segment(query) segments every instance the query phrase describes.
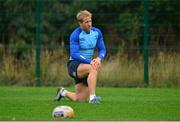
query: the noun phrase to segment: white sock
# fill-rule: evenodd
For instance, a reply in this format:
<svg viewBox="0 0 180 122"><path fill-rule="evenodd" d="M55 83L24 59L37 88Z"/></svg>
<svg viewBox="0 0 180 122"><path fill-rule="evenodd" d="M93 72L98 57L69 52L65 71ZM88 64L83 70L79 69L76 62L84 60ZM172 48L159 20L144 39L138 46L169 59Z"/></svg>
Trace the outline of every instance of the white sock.
<svg viewBox="0 0 180 122"><path fill-rule="evenodd" d="M96 96L95 94L91 94L89 100L90 98L90 102L93 98L94 100L95 95Z"/></svg>
<svg viewBox="0 0 180 122"><path fill-rule="evenodd" d="M60 94L64 97L65 97L67 92L69 91L65 90Z"/></svg>

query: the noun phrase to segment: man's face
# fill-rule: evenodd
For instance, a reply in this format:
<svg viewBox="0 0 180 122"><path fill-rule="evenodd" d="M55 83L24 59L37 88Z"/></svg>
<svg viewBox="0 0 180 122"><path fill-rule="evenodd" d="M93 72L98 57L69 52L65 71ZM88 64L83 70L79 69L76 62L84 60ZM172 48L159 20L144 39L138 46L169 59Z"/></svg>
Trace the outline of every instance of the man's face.
<svg viewBox="0 0 180 122"><path fill-rule="evenodd" d="M92 26L92 21L91 17L86 17L82 20L84 21L80 23L81 28L86 32L89 32Z"/></svg>

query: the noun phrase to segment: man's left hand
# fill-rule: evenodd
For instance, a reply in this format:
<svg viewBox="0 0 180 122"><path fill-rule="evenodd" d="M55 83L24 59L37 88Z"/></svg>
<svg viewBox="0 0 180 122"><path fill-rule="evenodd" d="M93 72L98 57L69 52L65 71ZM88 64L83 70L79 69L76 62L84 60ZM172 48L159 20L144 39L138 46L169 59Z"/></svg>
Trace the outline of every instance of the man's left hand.
<svg viewBox="0 0 180 122"><path fill-rule="evenodd" d="M101 61L99 57L98 57L94 59L93 59L91 63L91 65L92 65L94 69L99 70L99 69L101 65Z"/></svg>

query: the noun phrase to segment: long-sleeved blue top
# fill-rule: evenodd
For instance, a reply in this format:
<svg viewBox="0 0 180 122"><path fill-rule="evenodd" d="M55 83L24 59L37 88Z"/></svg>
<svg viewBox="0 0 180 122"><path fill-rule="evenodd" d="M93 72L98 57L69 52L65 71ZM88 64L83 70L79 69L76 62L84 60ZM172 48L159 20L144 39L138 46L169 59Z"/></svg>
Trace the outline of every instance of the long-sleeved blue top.
<svg viewBox="0 0 180 122"><path fill-rule="evenodd" d="M71 33L70 38L70 60L75 60L84 63L90 64L91 61L94 54L94 49L97 48L98 52L98 56L102 61L104 58L106 53L106 49L104 43L101 31L97 28L93 27L91 29L88 33L84 31L79 27L78 27Z"/></svg>

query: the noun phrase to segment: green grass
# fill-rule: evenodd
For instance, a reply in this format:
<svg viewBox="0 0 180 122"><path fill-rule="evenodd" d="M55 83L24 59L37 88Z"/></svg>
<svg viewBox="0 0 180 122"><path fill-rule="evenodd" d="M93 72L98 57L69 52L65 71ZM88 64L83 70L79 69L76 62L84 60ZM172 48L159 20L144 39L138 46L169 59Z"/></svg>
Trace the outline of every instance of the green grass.
<svg viewBox="0 0 180 122"><path fill-rule="evenodd" d="M34 87L0 87L0 120L50 120L50 121L54 120L51 115L52 111L56 106L61 105L68 105L72 107L75 111L75 116L72 120L132 120L163 120L161 121L168 120L180 120L180 89L164 88L105 88L97 88L97 94L103 97L102 103L98 105L93 105L86 102L82 103L74 102L67 100L66 99L59 102L53 102L52 100L55 94L55 88L49 87L42 87L38 88ZM69 90L71 90L74 88L70 87Z"/></svg>

